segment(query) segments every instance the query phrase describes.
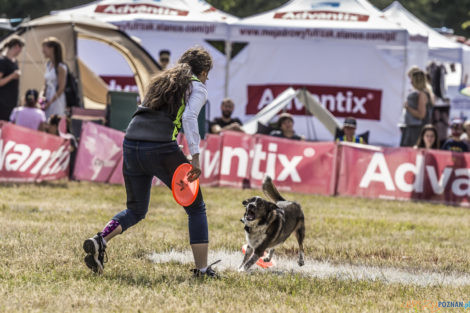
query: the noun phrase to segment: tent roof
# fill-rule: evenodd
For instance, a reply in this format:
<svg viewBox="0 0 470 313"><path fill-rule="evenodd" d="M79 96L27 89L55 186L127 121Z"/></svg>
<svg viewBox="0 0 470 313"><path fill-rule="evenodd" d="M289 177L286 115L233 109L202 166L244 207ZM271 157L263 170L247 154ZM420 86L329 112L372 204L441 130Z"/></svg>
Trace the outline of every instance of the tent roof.
<svg viewBox="0 0 470 313"><path fill-rule="evenodd" d="M314 0L292 0L284 5L270 11L246 18L235 24L258 26L311 28L317 28L321 27L328 28L361 29L390 30L404 30L396 24L390 22L383 18L381 12L365 0L338 0L334 1Z"/></svg>
<svg viewBox="0 0 470 313"><path fill-rule="evenodd" d="M431 28L420 20L410 12L397 1L394 1L390 6L384 9L384 13L387 18L391 20L396 21L409 30L414 30L415 33L423 34L427 34L429 38L428 43L430 49L444 49L449 50L449 53L453 53L460 56L460 52L462 48L462 45L447 38Z"/></svg>
<svg viewBox="0 0 470 313"><path fill-rule="evenodd" d="M58 15L47 15L49 16L44 16L30 21L25 23L21 24L22 27L26 27L47 26L57 24L70 24L72 23L77 25L81 25L95 27L99 28L104 29L118 30L118 27L108 23L104 22L85 16Z"/></svg>
<svg viewBox="0 0 470 313"><path fill-rule="evenodd" d="M161 0L157 1L153 0L103 0L93 2L89 4L80 6L65 10L51 12L51 14L82 16L88 16L107 22L131 20L160 20L190 22L232 22L237 20L238 18L219 10L202 0Z"/></svg>

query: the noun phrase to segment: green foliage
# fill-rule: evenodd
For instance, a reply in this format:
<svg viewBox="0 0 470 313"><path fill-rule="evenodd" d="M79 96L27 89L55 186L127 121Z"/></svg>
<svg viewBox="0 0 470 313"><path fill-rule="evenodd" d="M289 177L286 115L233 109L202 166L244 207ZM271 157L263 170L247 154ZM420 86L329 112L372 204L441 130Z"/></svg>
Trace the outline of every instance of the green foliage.
<svg viewBox="0 0 470 313"><path fill-rule="evenodd" d="M464 27L469 25L464 23L470 20L470 0L401 0L400 2L409 10L419 18L432 27L440 27L445 26L454 29L455 33L464 36L470 37L470 29L464 29ZM0 16L9 17L24 17L29 16L33 18L39 17L47 14L51 11L69 8L91 2L90 0L0 0ZM215 7L239 17L245 17L264 12L275 8L287 2L287 0L205 0ZM368 0L378 8L382 9L391 4L394 0Z"/></svg>

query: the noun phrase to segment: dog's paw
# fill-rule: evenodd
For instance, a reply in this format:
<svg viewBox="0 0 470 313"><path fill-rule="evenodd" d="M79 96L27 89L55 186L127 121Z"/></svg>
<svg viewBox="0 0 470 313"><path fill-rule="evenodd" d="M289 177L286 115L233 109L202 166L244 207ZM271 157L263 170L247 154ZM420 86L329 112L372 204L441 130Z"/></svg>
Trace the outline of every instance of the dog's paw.
<svg viewBox="0 0 470 313"><path fill-rule="evenodd" d="M305 263L303 259L299 259L298 261L298 265L301 266L303 266Z"/></svg>
<svg viewBox="0 0 470 313"><path fill-rule="evenodd" d="M264 257L263 260L263 262L270 262L271 260L271 258L269 257Z"/></svg>

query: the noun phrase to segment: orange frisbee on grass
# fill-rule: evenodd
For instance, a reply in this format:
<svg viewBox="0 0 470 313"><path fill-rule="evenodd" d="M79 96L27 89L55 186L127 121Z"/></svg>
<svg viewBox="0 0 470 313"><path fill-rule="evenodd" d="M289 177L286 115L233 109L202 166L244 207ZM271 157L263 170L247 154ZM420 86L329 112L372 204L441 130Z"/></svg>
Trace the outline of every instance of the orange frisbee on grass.
<svg viewBox="0 0 470 313"><path fill-rule="evenodd" d="M275 265L273 261L267 262L263 261L263 258L267 255L266 251L263 256L257 260L256 265L257 265L263 268L269 268ZM246 244L242 246L242 253L245 254L246 252L247 244Z"/></svg>
<svg viewBox="0 0 470 313"><path fill-rule="evenodd" d="M187 175L192 169L192 165L185 163L179 166L175 171L173 175L171 187L174 199L179 204L183 206L188 206L192 204L195 200L198 194L199 188L199 179L189 183Z"/></svg>

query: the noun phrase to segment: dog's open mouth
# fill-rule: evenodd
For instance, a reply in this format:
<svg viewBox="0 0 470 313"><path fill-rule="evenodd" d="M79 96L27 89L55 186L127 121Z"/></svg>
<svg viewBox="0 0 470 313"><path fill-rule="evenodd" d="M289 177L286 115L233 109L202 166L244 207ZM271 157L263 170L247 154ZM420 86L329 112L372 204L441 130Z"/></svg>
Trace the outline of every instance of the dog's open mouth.
<svg viewBox="0 0 470 313"><path fill-rule="evenodd" d="M249 221L253 221L255 218L255 214L252 212L247 212L246 215L246 220Z"/></svg>

